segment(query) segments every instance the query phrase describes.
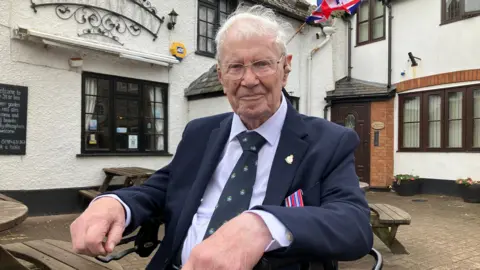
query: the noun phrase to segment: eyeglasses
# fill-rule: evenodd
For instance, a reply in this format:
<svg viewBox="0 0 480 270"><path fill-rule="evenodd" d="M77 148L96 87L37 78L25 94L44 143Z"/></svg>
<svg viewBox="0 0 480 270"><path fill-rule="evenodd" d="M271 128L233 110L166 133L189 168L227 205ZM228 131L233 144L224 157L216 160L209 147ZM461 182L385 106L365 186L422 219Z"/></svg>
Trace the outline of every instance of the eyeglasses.
<svg viewBox="0 0 480 270"><path fill-rule="evenodd" d="M258 77L263 77L275 74L278 68L278 63L280 63L284 56L282 55L279 60L266 59L257 61L246 65L238 63L231 63L227 65L224 71L224 75L227 79L236 80L243 78L245 71L247 67L251 67L252 72Z"/></svg>

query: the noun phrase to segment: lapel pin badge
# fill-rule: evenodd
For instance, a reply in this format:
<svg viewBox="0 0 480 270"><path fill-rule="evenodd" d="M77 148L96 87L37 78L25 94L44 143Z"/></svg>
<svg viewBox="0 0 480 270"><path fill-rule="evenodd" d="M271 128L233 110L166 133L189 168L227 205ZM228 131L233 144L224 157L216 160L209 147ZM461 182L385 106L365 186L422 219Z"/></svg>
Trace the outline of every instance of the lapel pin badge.
<svg viewBox="0 0 480 270"><path fill-rule="evenodd" d="M285 160L288 164L292 164L293 162L293 155L290 155L286 157Z"/></svg>

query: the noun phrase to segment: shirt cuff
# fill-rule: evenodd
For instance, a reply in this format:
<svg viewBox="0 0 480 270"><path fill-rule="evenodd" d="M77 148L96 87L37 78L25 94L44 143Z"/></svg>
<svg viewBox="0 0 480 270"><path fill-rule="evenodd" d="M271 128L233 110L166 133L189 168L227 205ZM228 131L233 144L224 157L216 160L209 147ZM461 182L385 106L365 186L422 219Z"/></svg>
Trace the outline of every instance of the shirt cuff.
<svg viewBox="0 0 480 270"><path fill-rule="evenodd" d="M250 210L245 212L247 212L256 214L262 218L269 230L273 238L273 239L265 249L265 253L266 252L278 249L283 247L287 247L291 244L293 240L293 236L290 231L286 228L284 224L280 221L272 214L268 212L261 210Z"/></svg>
<svg viewBox="0 0 480 270"><path fill-rule="evenodd" d="M90 204L94 202L96 200L103 197L111 197L119 201L122 205L124 207L126 219L125 224L125 228L130 224L131 220L131 211L129 207L116 195L112 194L108 194L104 195L101 195L94 198Z"/></svg>

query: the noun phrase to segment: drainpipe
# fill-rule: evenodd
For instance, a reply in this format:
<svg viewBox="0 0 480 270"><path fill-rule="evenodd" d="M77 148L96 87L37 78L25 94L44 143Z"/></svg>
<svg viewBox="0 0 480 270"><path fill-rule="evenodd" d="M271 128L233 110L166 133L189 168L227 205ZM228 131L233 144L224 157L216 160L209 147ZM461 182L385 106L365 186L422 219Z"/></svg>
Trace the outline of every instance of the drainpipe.
<svg viewBox="0 0 480 270"><path fill-rule="evenodd" d="M331 101L328 101L326 105L324 107L324 119L327 120L329 119L327 119L328 113L328 108L330 108L332 106Z"/></svg>
<svg viewBox="0 0 480 270"><path fill-rule="evenodd" d="M392 74L392 22L393 18L392 11L392 5L390 0L388 0L386 4L387 7L389 11L388 32L388 79L387 88L389 89L391 88Z"/></svg>
<svg viewBox="0 0 480 270"><path fill-rule="evenodd" d="M347 81L350 81L351 79L351 72L352 68L351 59L351 45L352 41L351 37L352 33L351 19L343 17L342 17L345 22L347 23L348 31L348 54L347 58L348 64L347 70L348 69Z"/></svg>
<svg viewBox="0 0 480 270"><path fill-rule="evenodd" d="M324 27L323 30L326 36L326 39L319 45L312 49L307 59L307 90L307 115L311 115L311 95L312 91L311 86L311 77L313 57L316 52L326 45L329 40L331 39L331 35L336 31L333 27Z"/></svg>

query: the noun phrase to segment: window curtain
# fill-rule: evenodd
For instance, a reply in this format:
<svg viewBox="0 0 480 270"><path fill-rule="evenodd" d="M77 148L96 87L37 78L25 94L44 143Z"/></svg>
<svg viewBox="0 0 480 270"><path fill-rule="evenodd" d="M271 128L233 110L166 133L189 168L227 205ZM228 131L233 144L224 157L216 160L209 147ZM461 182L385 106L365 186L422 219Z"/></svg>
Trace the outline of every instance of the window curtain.
<svg viewBox="0 0 480 270"><path fill-rule="evenodd" d="M452 92L448 94L449 123L448 132L449 139L448 137L448 147L455 148L462 148L462 116L463 118L462 110L462 106L463 92Z"/></svg>
<svg viewBox="0 0 480 270"><path fill-rule="evenodd" d="M473 143L473 147L480 147L480 89L477 89L473 91L473 96L474 112L474 116Z"/></svg>
<svg viewBox="0 0 480 270"><path fill-rule="evenodd" d="M403 120L404 124L403 139L403 147L410 148L418 148L420 145L420 97L413 97L415 98L406 99L404 103L404 111L403 115L404 119Z"/></svg>
<svg viewBox="0 0 480 270"><path fill-rule="evenodd" d="M85 131L89 131L89 123L92 118L95 108L96 103L97 87L97 79L91 78L86 78L85 83Z"/></svg>
<svg viewBox="0 0 480 270"><path fill-rule="evenodd" d="M148 86L150 99L151 102L152 114L155 119L155 128L156 138L156 150L164 150L163 129L164 106L162 98L162 92L160 87L156 87Z"/></svg>
<svg viewBox="0 0 480 270"><path fill-rule="evenodd" d="M441 147L441 97L437 95L430 95L429 98L429 148L437 148Z"/></svg>

